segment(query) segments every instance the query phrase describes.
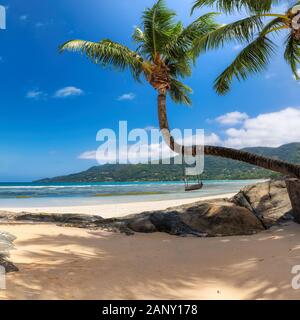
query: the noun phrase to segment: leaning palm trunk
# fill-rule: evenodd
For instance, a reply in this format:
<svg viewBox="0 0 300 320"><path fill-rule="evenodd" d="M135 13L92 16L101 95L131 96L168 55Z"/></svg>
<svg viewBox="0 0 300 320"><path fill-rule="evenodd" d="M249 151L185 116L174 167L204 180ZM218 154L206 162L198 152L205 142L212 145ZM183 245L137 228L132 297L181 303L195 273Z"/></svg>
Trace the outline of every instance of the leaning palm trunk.
<svg viewBox="0 0 300 320"><path fill-rule="evenodd" d="M207 155L213 155L242 161L268 169L293 177L300 178L300 170L299 166L237 150L227 148L210 146L199 146L186 147L176 143L170 132L166 112L166 95L169 94L171 99L176 103L191 105L191 100L189 95L193 90L180 80L191 75L193 63L199 53L206 49L213 48L235 38L249 42L257 30L261 31L259 37L244 49L233 65L223 75L217 86L218 93L225 93L234 75L243 80L248 72L259 71L268 61L269 54L273 49L273 43L265 37L268 32L277 30L279 26L286 30L286 19L278 16L262 30L261 15L256 15L235 24L220 26L214 21L215 13L206 13L198 18L186 27L175 19L176 13L167 8L163 0L158 0L151 8L147 8L143 14L141 27L136 28L133 35L133 40L138 46L133 50L119 43L107 39L97 42L82 40L72 40L67 42L60 47L61 52L68 50L83 53L95 63L104 66L112 66L116 69L122 71L126 69L130 70L135 80L140 80L143 76L153 88L159 92L158 103L160 128L166 142L172 150L181 155L195 155L203 151ZM294 44L294 38L290 37L287 42L285 57L293 67L294 74L297 79L296 65L299 61L299 50L298 43ZM249 1L256 11L261 9L263 13L270 8L272 0L264 1ZM240 7L240 1L226 1L225 7L231 3ZM213 3L214 1L199 1L200 5L204 3Z"/></svg>
<svg viewBox="0 0 300 320"><path fill-rule="evenodd" d="M300 165L292 164L284 161L273 159L255 154L244 151L229 148L214 146L199 146L195 145L187 147L176 143L170 132L167 116L166 107L166 94L165 90L160 90L158 97L158 112L160 129L165 140L170 149L175 152L182 155L189 155L194 156L199 153L199 151L203 150L205 155L217 156L220 157L227 158L244 162L277 172L287 176L292 177L300 178Z"/></svg>

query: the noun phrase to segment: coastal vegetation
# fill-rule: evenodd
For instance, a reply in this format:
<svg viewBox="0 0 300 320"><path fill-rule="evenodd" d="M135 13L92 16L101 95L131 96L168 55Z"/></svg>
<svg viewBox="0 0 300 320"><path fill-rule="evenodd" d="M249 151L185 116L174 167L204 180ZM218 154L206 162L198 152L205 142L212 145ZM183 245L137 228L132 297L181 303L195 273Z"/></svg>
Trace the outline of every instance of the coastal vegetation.
<svg viewBox="0 0 300 320"><path fill-rule="evenodd" d="M299 16L300 7L295 7L300 1L296 1L290 2L290 7L280 13L273 12L273 6L278 4L279 0L266 0L262 1L252 0L240 0L236 1L228 0L196 0L191 12L204 6L215 6L221 11L228 14L246 9L250 16L222 26L201 38L196 41L195 48L197 54L204 51L222 47L228 42L233 40L244 47L229 66L219 75L215 82L215 90L220 94L224 94L228 92L234 78L240 80L244 80L251 74L264 71L269 62L276 52L278 46L273 40L275 36L280 35L279 39L283 39L283 44L279 46L283 48L284 58L289 65L296 80L300 80L300 76L297 71L297 67L300 61L300 31Z"/></svg>
<svg viewBox="0 0 300 320"><path fill-rule="evenodd" d="M85 171L64 176L43 179L37 182L103 182L114 181L118 182L127 181L178 181L182 179L183 171L181 165L175 164L171 158L170 165L164 164L110 164L94 166ZM215 180L246 179L251 179L274 178L280 176L277 173L238 161L216 157L205 156L205 169L202 175L203 179ZM271 158L284 160L293 163L300 163L300 143L291 143L275 148L260 147L254 148L246 148L244 151L266 156Z"/></svg>

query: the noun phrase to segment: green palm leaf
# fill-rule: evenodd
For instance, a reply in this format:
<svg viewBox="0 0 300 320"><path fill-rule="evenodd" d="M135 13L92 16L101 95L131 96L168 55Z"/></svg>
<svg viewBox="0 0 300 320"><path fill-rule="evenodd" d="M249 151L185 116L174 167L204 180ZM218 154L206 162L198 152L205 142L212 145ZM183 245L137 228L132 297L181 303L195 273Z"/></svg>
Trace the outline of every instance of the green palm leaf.
<svg viewBox="0 0 300 320"><path fill-rule="evenodd" d="M234 60L215 81L215 89L220 94L224 94L229 91L233 79L245 80L249 74L260 72L265 68L269 61L272 53L274 53L275 45L266 35L273 34L288 30L289 34L285 43L285 49L284 56L291 68L294 75L298 79L297 67L300 60L300 42L294 35L295 31L292 30L291 21L291 17L287 11L282 14L274 14L269 12L274 4L282 2L275 0L258 1L250 0L197 0L193 9L201 7L205 5L214 6L227 13L236 10L240 10L244 8L251 12L255 12L256 14L238 21L223 26L207 34L195 41L194 53L196 56L209 49L215 49L224 46L226 42L234 41L247 45ZM276 17L270 21L265 22L264 18ZM300 3L297 0L294 4Z"/></svg>
<svg viewBox="0 0 300 320"><path fill-rule="evenodd" d="M189 95L190 94L192 93L192 89L188 86L177 80L173 78L171 80L171 84L170 95L173 101L177 103L183 103L181 104L191 105L192 103L190 98Z"/></svg>
<svg viewBox="0 0 300 320"><path fill-rule="evenodd" d="M95 63L104 66L112 66L121 71L128 67L137 79L142 70L142 66L144 59L135 52L131 51L130 49L125 46L118 43L107 40L103 40L99 42L93 42L81 40L71 40L60 46L60 52L69 51L82 52L80 53L84 54Z"/></svg>
<svg viewBox="0 0 300 320"><path fill-rule="evenodd" d="M194 49L195 43L198 39L201 39L208 34L216 30L220 26L215 22L214 18L218 13L208 13L201 16L185 28L182 28L181 32L176 35L177 36L165 46L164 51L168 57L172 57L175 59L182 57L186 54L194 52L193 47Z"/></svg>
<svg viewBox="0 0 300 320"><path fill-rule="evenodd" d="M239 80L244 80L247 78L248 74L261 72L266 66L269 61L270 57L275 51L275 44L271 40L266 37L261 36L256 39L245 48L241 51L235 59L215 81L215 86L216 91L220 94L224 94L228 92L233 79L235 77Z"/></svg>
<svg viewBox="0 0 300 320"><path fill-rule="evenodd" d="M220 27L212 31L207 33L203 36L199 38L195 41L194 51L195 55L199 55L203 51L210 49L215 49L224 46L225 43L231 41L236 41L241 43L245 42L249 42L253 37L256 32L262 28L263 24L262 20L260 16L255 15Z"/></svg>
<svg viewBox="0 0 300 320"><path fill-rule="evenodd" d="M300 46L299 42L295 40L292 36L293 35L289 35L286 40L286 49L285 47L284 57L287 62L290 66L293 73L296 79L299 80L300 78L297 69L297 67L300 62Z"/></svg>
<svg viewBox="0 0 300 320"><path fill-rule="evenodd" d="M112 66L118 70L122 70L129 69L136 80L140 80L142 74L146 80L157 90L164 88L170 91L171 98L176 102L181 102L187 104L191 103L189 96L191 89L179 81L183 78L191 74L191 67L194 61L194 52L193 48L196 40L217 29L218 25L214 20L216 13L210 13L203 15L186 27L184 27L182 23L175 20L175 13L166 7L164 0L159 0L150 8L145 9L140 26L135 28L132 38L137 45L134 51L125 46L110 40L103 40L99 42L95 42L80 40L72 40L67 42L60 47L60 51L75 51L83 54L95 63L104 66ZM170 83L167 82L171 79Z"/></svg>
<svg viewBox="0 0 300 320"><path fill-rule="evenodd" d="M272 32L279 32L284 28L286 28L286 20L280 17L278 17L265 24L265 25L262 29L260 33L260 35L264 36L265 35Z"/></svg>
<svg viewBox="0 0 300 320"><path fill-rule="evenodd" d="M231 13L236 10L240 11L245 8L249 10L250 12L254 12L258 13L267 12L271 10L272 5L275 5L279 3L285 3L285 0L196 0L192 8L192 13L196 9L201 8L205 6L215 6L219 11L223 11L227 13Z"/></svg>
<svg viewBox="0 0 300 320"><path fill-rule="evenodd" d="M164 0L159 0L154 6L145 10L142 18L143 22L144 31L143 31L145 39L143 47L143 52L146 52L154 57L158 53L162 52L162 48L169 40L173 36L174 28L178 28L177 23L174 22L174 18L176 15L174 11L168 9L165 4Z"/></svg>

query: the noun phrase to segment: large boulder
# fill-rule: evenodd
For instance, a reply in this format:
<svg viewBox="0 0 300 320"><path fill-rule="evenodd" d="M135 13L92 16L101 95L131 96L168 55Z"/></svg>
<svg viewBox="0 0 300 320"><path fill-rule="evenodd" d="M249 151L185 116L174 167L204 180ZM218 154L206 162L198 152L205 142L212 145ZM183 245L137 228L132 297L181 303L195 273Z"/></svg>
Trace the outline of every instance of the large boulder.
<svg viewBox="0 0 300 320"><path fill-rule="evenodd" d="M266 228L268 228L279 222L293 219L292 212L292 208L287 189L286 184L284 180L272 180L268 181L251 185L244 188L236 195L230 200L237 205L242 206L253 212L262 222Z"/></svg>
<svg viewBox="0 0 300 320"><path fill-rule="evenodd" d="M132 215L123 219L123 221L130 230L137 232L166 232L170 234L179 235L214 236L243 235L256 233L265 229L259 219L249 210L228 201L222 200L216 201L198 202L192 204L184 205L164 210L144 213L136 215Z"/></svg>

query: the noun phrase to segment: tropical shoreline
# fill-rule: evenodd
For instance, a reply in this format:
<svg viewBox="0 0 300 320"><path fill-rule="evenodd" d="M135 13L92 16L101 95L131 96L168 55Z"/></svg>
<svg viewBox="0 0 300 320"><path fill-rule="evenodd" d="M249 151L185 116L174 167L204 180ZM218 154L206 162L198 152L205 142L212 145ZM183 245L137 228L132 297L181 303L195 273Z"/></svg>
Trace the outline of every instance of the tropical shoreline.
<svg viewBox="0 0 300 320"><path fill-rule="evenodd" d="M300 111L298 94L300 79L300 1L210 0L193 0L192 4L182 0L125 1L91 1L81 4L70 1L46 1L0 3L0 33L1 37L0 66L3 83L0 90L1 104L0 220L0 300L200 300L221 299L225 300L300 299ZM76 308L65 306L69 316L83 310L85 318L95 315L111 317L129 314L130 318L145 313L155 316L204 316L199 303L146 304L151 310L136 306L135 302L106 311L98 301L95 314L92 306L84 310L76 302ZM25 315L26 309L7 306L11 314L18 310ZM44 306L42 311L57 313L57 309ZM226 310L208 307L208 313ZM192 110L176 106L196 107ZM33 317L35 308L28 309Z"/></svg>
<svg viewBox="0 0 300 320"><path fill-rule="evenodd" d="M292 287L293 275L291 271L299 259L300 226L290 220L274 224L271 228L246 235L231 235L211 237L177 236L163 232L136 232L130 236L123 232L112 232L108 229L79 224L52 222L38 222L44 219L3 219L0 225L0 229L16 238L9 260L20 270L6 275L7 290L0 291L0 299L30 299L34 300L47 299L113 299L299 299L299 292ZM193 207L188 203L195 202L194 198L109 205L92 206L58 208L60 213L88 213L98 214L106 218L122 216L143 211L161 210L181 204L188 204L187 208ZM281 215L285 212L282 200L287 201L287 193L282 199L282 181L271 181L244 188L243 192L257 188L256 195L265 199L265 192L271 192L275 208ZM197 200L215 200L201 203L209 203L213 206L223 206L225 201L218 196L202 198ZM237 206L232 208L224 215L232 215L235 210L247 210ZM12 217L12 212L4 211L3 216ZM54 214L55 208L42 208ZM230 222L238 221L243 216L239 215ZM223 194L222 198L231 198L231 194ZM218 216L223 226L221 210ZM40 212L41 208L35 208L36 212L29 210L33 213ZM269 209L269 203L265 203L265 210ZM11 208L15 212L21 209ZM258 202L253 198L254 203Z"/></svg>
<svg viewBox="0 0 300 320"><path fill-rule="evenodd" d="M212 196L193 198L188 198L168 200L148 201L131 202L127 203L103 204L90 205L60 206L54 207L56 206L18 207L1 207L0 210L11 212L25 212L36 213L40 212L47 213L66 213L89 214L98 215L104 218L119 217L125 216L130 214L139 213L147 211L162 210L171 207L186 204L192 203L196 201L204 200L208 200L222 198L229 198L235 195L235 193L224 193L226 194Z"/></svg>
<svg viewBox="0 0 300 320"><path fill-rule="evenodd" d="M52 213L74 213L100 215L105 218L114 217L118 217L130 214L156 210L162 210L168 207L177 206L203 200L207 200L221 198L229 198L233 196L242 188L255 182L260 183L265 180L247 180L237 181L233 180L223 181L214 181L204 182L204 186L201 190L190 192L185 192L182 182L157 182L101 184L102 183L88 184L60 184L56 185L50 184L43 185L21 184L0 184L0 210L15 212L30 212L35 213L39 212Z"/></svg>

